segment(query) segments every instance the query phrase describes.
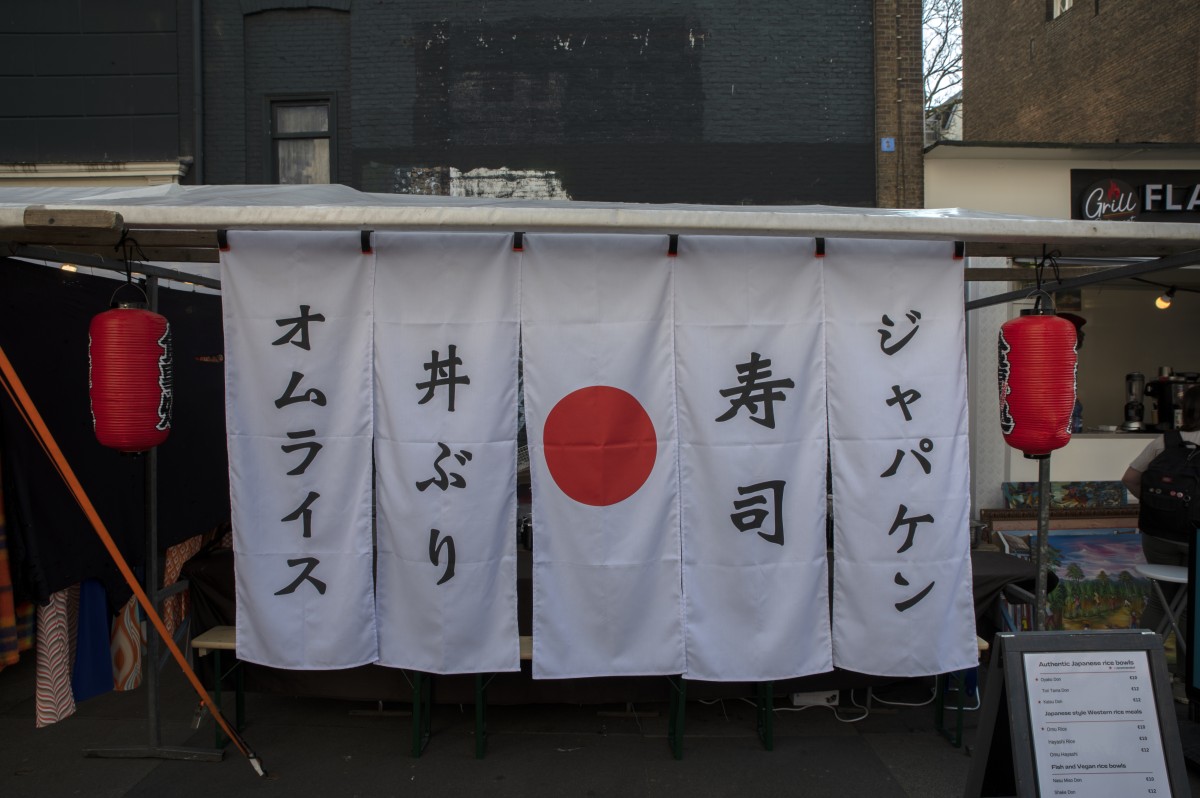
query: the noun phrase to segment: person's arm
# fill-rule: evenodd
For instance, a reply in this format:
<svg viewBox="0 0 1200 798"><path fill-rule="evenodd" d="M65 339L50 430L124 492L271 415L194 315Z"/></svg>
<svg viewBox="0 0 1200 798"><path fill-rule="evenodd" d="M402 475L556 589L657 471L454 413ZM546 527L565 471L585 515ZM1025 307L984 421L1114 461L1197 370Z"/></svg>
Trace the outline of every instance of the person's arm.
<svg viewBox="0 0 1200 798"><path fill-rule="evenodd" d="M1163 451L1165 447L1164 437L1160 435L1149 443L1130 464L1120 479L1133 497L1140 499L1140 484L1142 474L1157 455Z"/></svg>
<svg viewBox="0 0 1200 798"><path fill-rule="evenodd" d="M1137 470L1132 467L1128 467L1125 472L1121 480L1132 496L1140 499L1140 485L1142 472Z"/></svg>

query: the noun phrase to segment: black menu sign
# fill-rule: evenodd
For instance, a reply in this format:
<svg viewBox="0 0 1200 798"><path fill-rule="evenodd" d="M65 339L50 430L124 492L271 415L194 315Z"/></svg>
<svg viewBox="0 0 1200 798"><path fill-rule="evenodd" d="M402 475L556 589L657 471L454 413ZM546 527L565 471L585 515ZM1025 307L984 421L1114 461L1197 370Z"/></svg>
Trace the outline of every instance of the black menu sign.
<svg viewBox="0 0 1200 798"><path fill-rule="evenodd" d="M966 796L1085 796L1091 798L1187 795L1187 778L1161 638L1144 630L1081 632L1032 632L997 635L987 678L976 755Z"/></svg>

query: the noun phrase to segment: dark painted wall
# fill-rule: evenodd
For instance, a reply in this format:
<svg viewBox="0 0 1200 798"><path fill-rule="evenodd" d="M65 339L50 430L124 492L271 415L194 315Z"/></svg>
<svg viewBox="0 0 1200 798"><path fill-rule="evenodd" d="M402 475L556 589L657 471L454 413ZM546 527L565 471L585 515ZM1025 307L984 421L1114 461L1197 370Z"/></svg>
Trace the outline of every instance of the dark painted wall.
<svg viewBox="0 0 1200 798"><path fill-rule="evenodd" d="M150 0L41 0L26 2L0 2L0 144L0 162L120 162L138 160L172 160L180 156L179 85L175 3Z"/></svg>
<svg viewBox="0 0 1200 798"><path fill-rule="evenodd" d="M204 4L205 178L208 183L256 183L270 181L265 124L268 94L335 94L337 107L337 180L364 191L447 193L451 169L551 172L567 195L579 200L726 203L821 203L868 206L875 202L873 46L871 0L767 0L752 5L728 0L670 0L653 4L616 0L600 4L525 0L503 4L415 2L212 0Z"/></svg>

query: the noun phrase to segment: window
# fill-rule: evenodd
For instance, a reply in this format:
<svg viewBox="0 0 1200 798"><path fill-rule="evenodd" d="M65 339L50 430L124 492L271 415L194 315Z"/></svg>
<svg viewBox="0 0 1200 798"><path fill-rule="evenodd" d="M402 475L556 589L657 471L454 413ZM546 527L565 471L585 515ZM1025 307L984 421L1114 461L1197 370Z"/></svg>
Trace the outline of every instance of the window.
<svg viewBox="0 0 1200 798"><path fill-rule="evenodd" d="M1052 14L1052 18L1056 18L1071 8L1073 4L1073 0L1051 0Z"/></svg>
<svg viewBox="0 0 1200 798"><path fill-rule="evenodd" d="M270 102L270 125L272 180L280 184L329 184L334 173L333 120L333 102L331 98L324 99L280 100Z"/></svg>

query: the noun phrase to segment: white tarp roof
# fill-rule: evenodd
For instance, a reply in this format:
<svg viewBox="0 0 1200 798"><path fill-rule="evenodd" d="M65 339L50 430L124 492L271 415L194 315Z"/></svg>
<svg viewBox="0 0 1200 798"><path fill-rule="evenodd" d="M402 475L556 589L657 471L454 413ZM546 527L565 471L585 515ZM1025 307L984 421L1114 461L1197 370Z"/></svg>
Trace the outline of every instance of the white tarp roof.
<svg viewBox="0 0 1200 798"><path fill-rule="evenodd" d="M124 256L140 263L135 272L217 288L218 231L233 229L303 229L609 232L669 234L792 235L820 237L948 240L965 242L968 281L1031 281L1032 269L996 267L970 261L979 256L1098 258L1132 261L1159 258L1146 264L1064 266L1062 288L1156 272L1173 282L1194 279L1179 268L1200 264L1200 224L1114 221L1102 222L1038 218L956 209L886 209L821 206L733 206L613 203L363 193L342 185L266 185L184 186L170 184L151 187L0 187L0 253L47 262L125 270ZM132 254L120 244L129 240L138 244Z"/></svg>
<svg viewBox="0 0 1200 798"><path fill-rule="evenodd" d="M25 210L31 206L116 212L130 229L208 230L242 228L462 229L528 231L540 230L678 233L687 234L798 235L959 240L976 244L1046 246L1059 249L1127 255L1162 254L1200 248L1200 225L1172 223L1098 222L1024 217L956 209L905 210L819 206L743 206L665 205L468 198L365 193L340 185L270 186L181 186L173 184L146 188L0 188L0 239L35 243L25 225Z"/></svg>

